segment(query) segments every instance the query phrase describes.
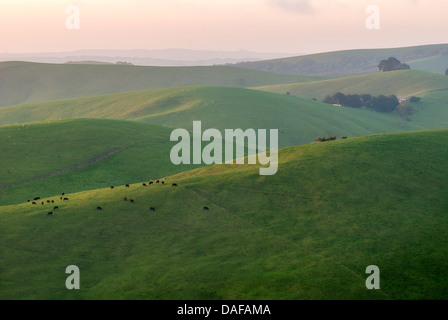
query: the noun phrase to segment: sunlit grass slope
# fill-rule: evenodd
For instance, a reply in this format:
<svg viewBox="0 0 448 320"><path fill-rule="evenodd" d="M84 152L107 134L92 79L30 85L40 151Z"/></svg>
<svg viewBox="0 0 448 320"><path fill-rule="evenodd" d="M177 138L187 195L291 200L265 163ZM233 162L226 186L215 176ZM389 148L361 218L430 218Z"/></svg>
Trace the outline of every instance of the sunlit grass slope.
<svg viewBox="0 0 448 320"><path fill-rule="evenodd" d="M423 71L409 70L404 71L384 72L366 75L345 77L306 83L267 86L256 88L264 91L280 93L290 92L290 94L306 98L315 98L321 101L328 95L332 95L338 92L349 94L359 94L368 93L374 95L388 95L393 94L400 96L408 97L412 95L419 95L438 90L444 89L448 89L448 76Z"/></svg>
<svg viewBox="0 0 448 320"><path fill-rule="evenodd" d="M53 216L47 216L50 206L34 206L28 203L0 208L0 242L2 246L0 299L292 299L446 299L448 290L448 163L448 130L370 136L288 148L280 150L279 171L275 176L258 176L258 166L218 166L206 167L167 178L165 185L157 184L145 188L141 184L125 187L108 188L67 195L71 200L61 203L55 198L60 210L53 210ZM381 290L368 291L365 286L365 268L375 264L381 269ZM65 287L65 267L76 264L81 270L81 289L69 291ZM136 202L123 201L124 197L132 198Z"/></svg>
<svg viewBox="0 0 448 320"><path fill-rule="evenodd" d="M96 119L74 119L5 127L0 127L0 145L2 149L0 160L0 205L19 203L38 197L58 195L66 193L111 186L110 185L136 182L156 178L186 170L182 165L178 166L173 165L170 160L170 151L174 143L170 142L171 129L153 125L128 121ZM66 172L59 172L66 169L72 169ZM76 167L85 164L80 168Z"/></svg>
<svg viewBox="0 0 448 320"><path fill-rule="evenodd" d="M170 127L191 129L193 121L201 120L203 128L232 129L240 128L269 129L279 129L279 145L283 147L311 142L316 137L321 135L352 136L364 135L374 133L391 132L416 129L411 122L402 128L398 116L357 109L339 108L311 100L283 94L277 94L242 88L218 87L184 87L166 89L143 91L109 95L6 107L0 109L0 123L5 124L64 118L100 118L136 120Z"/></svg>

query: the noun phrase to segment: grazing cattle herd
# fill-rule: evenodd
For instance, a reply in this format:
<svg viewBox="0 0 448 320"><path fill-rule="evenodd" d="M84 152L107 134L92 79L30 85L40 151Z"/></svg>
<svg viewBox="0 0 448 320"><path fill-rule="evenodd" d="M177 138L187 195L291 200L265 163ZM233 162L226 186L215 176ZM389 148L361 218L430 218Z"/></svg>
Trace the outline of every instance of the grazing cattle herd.
<svg viewBox="0 0 448 320"><path fill-rule="evenodd" d="M39 197L35 197L34 200L35 201L27 200L27 202L31 202L32 205L37 205L36 201L42 199ZM41 205L45 205L45 203L50 203L54 204L56 202L53 200L46 200L41 202ZM65 197L63 197L66 193L62 193L61 197L60 195L60 200L65 201L69 201L69 198ZM146 187L150 185L154 184L154 181L150 181L147 185L147 183L142 183L142 186ZM135 199L129 199L126 197L124 197L124 201L128 201L131 203L135 203ZM155 183L160 183L164 185L166 181L156 180ZM97 206L96 210L99 211L103 211L103 209L101 206ZM53 211L58 210L59 210L59 206L54 206ZM152 211L156 211L155 207L150 207L149 210ZM48 211L47 216L52 216L54 212L49 212ZM209 207L205 206L204 205L203 210L209 210ZM173 188L178 186L176 183L172 183ZM125 186L126 188L130 188L130 184L126 184ZM114 189L115 187L110 185L110 189Z"/></svg>

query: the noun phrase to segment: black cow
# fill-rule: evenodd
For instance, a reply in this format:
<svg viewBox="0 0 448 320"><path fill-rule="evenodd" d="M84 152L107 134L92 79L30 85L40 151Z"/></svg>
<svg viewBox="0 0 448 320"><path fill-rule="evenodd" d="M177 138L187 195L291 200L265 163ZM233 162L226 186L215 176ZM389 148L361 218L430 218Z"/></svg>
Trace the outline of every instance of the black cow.
<svg viewBox="0 0 448 320"><path fill-rule="evenodd" d="M33 199L35 200L40 200L40 197L36 197L36 198Z"/></svg>
<svg viewBox="0 0 448 320"><path fill-rule="evenodd" d="M54 200L51 200L51 203L54 203Z"/></svg>
<svg viewBox="0 0 448 320"><path fill-rule="evenodd" d="M124 201L127 201L127 197L124 197Z"/></svg>
<svg viewBox="0 0 448 320"><path fill-rule="evenodd" d="M157 180L156 183L159 183L159 180Z"/></svg>
<svg viewBox="0 0 448 320"><path fill-rule="evenodd" d="M63 196L66 194L64 193L60 194Z"/></svg>
<svg viewBox="0 0 448 320"><path fill-rule="evenodd" d="M33 201L32 203L33 205L37 205L37 203Z"/></svg>
<svg viewBox="0 0 448 320"><path fill-rule="evenodd" d="M114 189L114 186L110 186L111 189Z"/></svg>
<svg viewBox="0 0 448 320"><path fill-rule="evenodd" d="M124 185L128 188L130 187L129 184Z"/></svg>
<svg viewBox="0 0 448 320"><path fill-rule="evenodd" d="M68 201L70 199L66 198L63 198L63 201Z"/></svg>
<svg viewBox="0 0 448 320"><path fill-rule="evenodd" d="M175 183L172 184L173 187L177 187L178 185Z"/></svg>
<svg viewBox="0 0 448 320"><path fill-rule="evenodd" d="M150 211L155 211L155 208L154 207L150 207Z"/></svg>
<svg viewBox="0 0 448 320"><path fill-rule="evenodd" d="M203 206L203 210L209 210L209 208L205 206L204 208Z"/></svg>
<svg viewBox="0 0 448 320"><path fill-rule="evenodd" d="M164 182L166 181L162 181L162 184L166 183Z"/></svg>
<svg viewBox="0 0 448 320"><path fill-rule="evenodd" d="M30 202L30 200L27 200L27 202Z"/></svg>
<svg viewBox="0 0 448 320"><path fill-rule="evenodd" d="M50 203L50 200L45 201L48 203Z"/></svg>
<svg viewBox="0 0 448 320"><path fill-rule="evenodd" d="M55 206L53 210L58 210L60 208L57 206Z"/></svg>
<svg viewBox="0 0 448 320"><path fill-rule="evenodd" d="M97 207L96 211L97 210L103 210L102 207Z"/></svg>
<svg viewBox="0 0 448 320"><path fill-rule="evenodd" d="M130 202L133 203L135 202L134 199L130 199Z"/></svg>
<svg viewBox="0 0 448 320"><path fill-rule="evenodd" d="M44 205L44 202L42 200L41 204Z"/></svg>
<svg viewBox="0 0 448 320"><path fill-rule="evenodd" d="M49 212L46 214L51 216L53 213L51 212Z"/></svg>
<svg viewBox="0 0 448 320"><path fill-rule="evenodd" d="M141 184L144 186L147 186L147 184L145 183Z"/></svg>
<svg viewBox="0 0 448 320"><path fill-rule="evenodd" d="M153 181L150 181L149 183L150 185L153 184Z"/></svg>

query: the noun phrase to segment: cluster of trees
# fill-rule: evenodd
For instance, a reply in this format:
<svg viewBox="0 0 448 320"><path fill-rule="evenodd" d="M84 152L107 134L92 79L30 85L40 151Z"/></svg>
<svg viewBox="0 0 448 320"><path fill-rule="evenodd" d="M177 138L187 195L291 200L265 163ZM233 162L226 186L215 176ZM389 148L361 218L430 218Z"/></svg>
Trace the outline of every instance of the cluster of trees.
<svg viewBox="0 0 448 320"><path fill-rule="evenodd" d="M348 107L357 108L368 108L378 112L391 112L396 110L400 103L397 96L393 95L387 96L383 95L377 96L373 96L370 94L350 94L346 95L342 93L338 92L332 96L328 95L323 101L325 103L332 104L336 104Z"/></svg>
<svg viewBox="0 0 448 320"><path fill-rule="evenodd" d="M406 70L411 68L408 64L402 63L397 59L393 57L391 57L386 60L381 60L380 64L378 66L379 70L383 72L393 71L400 70Z"/></svg>
<svg viewBox="0 0 448 320"><path fill-rule="evenodd" d="M315 142L323 142L336 140L337 138L336 136L332 136L328 135L330 136L324 137L318 136L320 137L315 138ZM347 139L347 136L343 136L343 137L340 138L342 139Z"/></svg>

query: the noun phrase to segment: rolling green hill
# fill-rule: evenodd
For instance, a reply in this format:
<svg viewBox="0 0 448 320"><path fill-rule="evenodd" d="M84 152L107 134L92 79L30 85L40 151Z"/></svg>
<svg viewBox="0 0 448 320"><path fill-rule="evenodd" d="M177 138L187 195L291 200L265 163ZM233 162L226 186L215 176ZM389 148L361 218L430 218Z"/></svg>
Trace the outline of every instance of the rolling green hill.
<svg viewBox="0 0 448 320"><path fill-rule="evenodd" d="M284 93L289 92L290 94L305 98L315 98L321 101L327 95L332 95L338 92L346 94L356 94L369 93L373 95L385 95L394 94L398 96L409 97L413 95L423 98L419 103L412 104L414 108L415 113L410 116L411 122L406 125L407 130L418 129L439 129L448 128L448 76L423 71L409 70L366 75L347 77L301 84L280 85L260 87L254 89L277 93ZM391 117L395 117L395 114L390 114Z"/></svg>
<svg viewBox="0 0 448 320"><path fill-rule="evenodd" d="M47 216L48 206L34 206L28 203L0 208L0 241L2 245L0 299L446 299L448 290L448 179L448 148L448 130L370 136L288 148L280 150L279 171L275 176L258 176L258 166L237 166L223 165L206 167L167 178L167 184L144 188L139 184L128 188L102 189L67 195L71 200L59 204L59 210L53 210L53 216ZM75 264L81 269L81 290L68 291L65 287L65 267ZM365 268L375 264L381 269L381 290L368 291L365 286ZM135 198L135 204L123 200L124 196ZM175 181L179 187L170 186Z"/></svg>
<svg viewBox="0 0 448 320"><path fill-rule="evenodd" d="M412 69L423 70L431 72L445 74L445 73L448 68L448 53L443 55L434 56L430 57L406 62L411 66Z"/></svg>
<svg viewBox="0 0 448 320"><path fill-rule="evenodd" d="M413 125L422 128L448 128L448 90L442 90L429 93L423 96L423 98L420 102L412 104L415 110L415 112L411 117Z"/></svg>
<svg viewBox="0 0 448 320"><path fill-rule="evenodd" d="M170 160L170 150L174 143L170 142L171 129L149 124L129 121L94 119L76 119L27 124L0 128L0 145L2 146L0 178L0 205L20 203L38 197L45 197L104 187L117 184L127 184L161 177L192 168L181 165L175 167Z"/></svg>
<svg viewBox="0 0 448 320"><path fill-rule="evenodd" d="M0 178L0 204L13 204L42 195L47 196L56 195L62 192L74 192L117 184L133 183L140 180L160 177L183 171L185 167L171 165L169 159L170 148L175 144L169 141L169 136L173 128L192 129L192 121L201 120L203 130L208 128L227 129L279 129L279 147L310 143L318 136L334 135L338 137L367 135L373 133L393 132L431 127L432 123L430 117L434 111L428 112L429 116L425 118L425 126L419 127L413 122L402 125L398 116L358 109L338 108L313 101L291 96L240 88L214 87L185 87L134 92L0 108L0 120L22 123L18 125L0 127L0 144L5 146L1 164L4 169ZM108 156L100 162L55 175L46 176L50 173L68 169L104 155ZM431 108L422 103L420 107L425 112ZM437 124L446 120L441 116ZM30 122L37 120L46 121L41 123ZM92 119L105 117L109 120ZM120 121L111 119L134 120L130 121ZM37 177L43 178L31 181Z"/></svg>
<svg viewBox="0 0 448 320"><path fill-rule="evenodd" d="M383 72L367 75L354 76L304 83L291 84L267 86L258 87L257 89L269 92L282 93L290 92L290 94L305 98L315 98L321 101L327 96L339 92L347 94L356 94L369 93L373 95L386 95L393 94L400 96L408 97L414 95L421 95L429 92L441 90L448 90L448 76L423 71L409 70L403 71Z"/></svg>
<svg viewBox="0 0 448 320"><path fill-rule="evenodd" d="M170 127L191 129L193 120L201 120L204 128L229 129L236 128L279 129L279 143L280 147L309 143L320 135L355 136L374 133L391 132L416 129L412 123L402 128L398 116L357 109L338 108L317 102L283 94L277 94L241 88L219 87L183 87L149 91L133 92L93 97L15 106L0 108L0 124L10 124L53 119L76 118L102 118L136 120Z"/></svg>
<svg viewBox="0 0 448 320"><path fill-rule="evenodd" d="M227 66L193 67L153 67L118 65L70 64L52 64L21 62L0 62L0 106L5 106L19 104L98 95L122 92L183 86L207 85L244 87L317 80L311 77L281 75Z"/></svg>
<svg viewBox="0 0 448 320"><path fill-rule="evenodd" d="M390 57L394 57L404 62L412 61L416 60L438 58L429 64L425 63L413 63L414 68L432 72L435 63L438 69L443 69L442 61L438 57L448 55L448 44L439 44L437 45L428 45L412 47L379 49L349 50L314 54L287 58L252 62L240 63L236 66L252 69L279 73L283 74L331 76L352 75L372 73L379 71L377 67L381 59L386 59ZM448 67L446 65L443 71Z"/></svg>

